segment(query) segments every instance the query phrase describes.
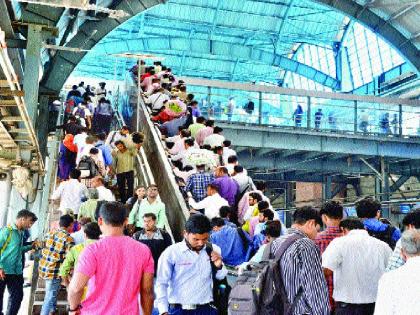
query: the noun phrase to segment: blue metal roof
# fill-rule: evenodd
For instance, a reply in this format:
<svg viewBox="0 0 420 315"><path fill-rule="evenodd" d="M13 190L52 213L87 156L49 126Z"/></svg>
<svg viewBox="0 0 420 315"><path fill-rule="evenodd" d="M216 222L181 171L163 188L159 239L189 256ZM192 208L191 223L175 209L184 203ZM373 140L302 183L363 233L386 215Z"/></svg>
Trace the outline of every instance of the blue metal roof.
<svg viewBox="0 0 420 315"><path fill-rule="evenodd" d="M138 53L149 53L164 58L163 63L172 68L177 75L193 76L234 81L257 81L278 83L283 81L287 72L295 73L312 81L334 90L341 85L335 74L311 63L311 58L304 60L297 58L296 53L301 45L308 45L321 47L323 51L333 51L334 43L342 41L350 22L342 13L310 0L297 1L293 0L170 0L133 17L112 31L97 44L91 52L86 55L73 74L87 76L92 75L107 79L121 78L126 70L134 64L136 60L116 58L111 55L125 52ZM331 63L331 58L326 61Z"/></svg>

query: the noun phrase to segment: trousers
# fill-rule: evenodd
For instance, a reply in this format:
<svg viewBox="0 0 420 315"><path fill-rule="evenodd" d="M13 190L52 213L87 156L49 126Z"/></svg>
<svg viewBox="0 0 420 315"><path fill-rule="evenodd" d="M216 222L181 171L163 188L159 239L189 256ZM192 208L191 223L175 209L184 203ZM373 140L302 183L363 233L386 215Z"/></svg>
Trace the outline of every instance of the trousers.
<svg viewBox="0 0 420 315"><path fill-rule="evenodd" d="M121 202L124 203L126 202L128 198L133 196L134 184L134 171L128 171L130 172L126 172L117 174L117 183L120 196Z"/></svg>
<svg viewBox="0 0 420 315"><path fill-rule="evenodd" d="M336 302L336 306L334 314L337 315L374 315L375 303L363 304L353 304L341 302Z"/></svg>
<svg viewBox="0 0 420 315"><path fill-rule="evenodd" d="M169 309L169 315L217 315L217 309L214 307L210 305L205 305L203 306L199 306L197 309L193 310L183 310L181 306L170 306Z"/></svg>
<svg viewBox="0 0 420 315"><path fill-rule="evenodd" d="M52 279L47 279L45 280L46 286L46 288L44 300L41 311L41 315L48 315L52 312L55 312L57 307L57 295L60 288L61 280L60 278L56 278Z"/></svg>
<svg viewBox="0 0 420 315"><path fill-rule="evenodd" d="M6 286L9 292L9 296L7 308L6 315L17 315L20 308L23 297L23 284L24 282L23 275L17 275L7 274L4 280L0 280L0 315L3 315L3 299Z"/></svg>

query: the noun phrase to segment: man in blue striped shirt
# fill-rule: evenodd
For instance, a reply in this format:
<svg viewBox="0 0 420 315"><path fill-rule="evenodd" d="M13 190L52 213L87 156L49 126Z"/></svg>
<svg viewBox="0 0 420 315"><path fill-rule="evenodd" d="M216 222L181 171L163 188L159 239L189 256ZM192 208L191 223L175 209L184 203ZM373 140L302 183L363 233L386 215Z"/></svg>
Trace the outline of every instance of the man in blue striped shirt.
<svg viewBox="0 0 420 315"><path fill-rule="evenodd" d="M223 264L221 256L221 251L218 246L213 245L214 250L211 254L211 257L207 254L206 247L209 237L211 226L209 219L205 216L200 214L190 216L186 223L184 234L184 240L169 247L163 252L159 260L156 283L156 298L158 310L160 315L182 315L186 314L191 315L217 315L217 310L212 304L213 300L212 285L213 284L212 275L211 260L217 268L216 278L220 280L226 277L227 271Z"/></svg>
<svg viewBox="0 0 420 315"><path fill-rule="evenodd" d="M285 252L280 260L280 271L288 298L292 304L300 288L302 288L303 292L296 304L293 315L300 315L304 314L317 315L330 315L328 288L322 268L320 251L313 241L316 237L322 223L321 217L317 211L310 207L303 207L296 210L293 215L293 223L287 234L273 241L271 250L273 255L275 255L283 241L294 234L298 234L302 237L295 241Z"/></svg>

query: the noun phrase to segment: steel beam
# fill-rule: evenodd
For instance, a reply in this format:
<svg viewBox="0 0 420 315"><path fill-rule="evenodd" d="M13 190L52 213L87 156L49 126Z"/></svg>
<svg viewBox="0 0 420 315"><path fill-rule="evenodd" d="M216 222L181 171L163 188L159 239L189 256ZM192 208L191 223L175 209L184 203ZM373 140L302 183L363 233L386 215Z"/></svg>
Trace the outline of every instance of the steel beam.
<svg viewBox="0 0 420 315"><path fill-rule="evenodd" d="M400 52L419 74L420 70L420 59L418 56L418 49L412 40L401 32L399 27L391 21L388 24L385 19L381 17L370 9L352 0L342 0L338 1L326 0L314 0L317 2L344 13L346 15L354 18L390 43L394 48Z"/></svg>
<svg viewBox="0 0 420 315"><path fill-rule="evenodd" d="M420 159L420 144L418 140L414 139L399 139L395 141L382 138L370 138L352 135L345 136L337 134L316 132L283 128L273 128L258 126L247 126L245 130L240 124L228 124L218 122L224 131L224 135L234 143L236 147L245 147L286 150L303 150L324 153L354 155L396 157L412 159Z"/></svg>
<svg viewBox="0 0 420 315"><path fill-rule="evenodd" d="M239 44L217 40L199 39L192 39L180 37L164 37L162 38L145 38L140 41L137 39L129 39L125 41L132 50L165 55L165 51L179 51L180 53L190 50L189 53L194 53L204 55L225 57L236 60L237 57L243 60L250 60L272 66L276 66L285 70L293 72L333 89L341 84L336 79L327 74L322 72L315 68L284 56L274 53ZM109 45L109 43L101 45L108 53L121 53L121 47L117 45Z"/></svg>
<svg viewBox="0 0 420 315"><path fill-rule="evenodd" d="M392 193L398 190L411 176L407 175L403 175L399 177L397 181L392 184L389 189L391 193Z"/></svg>

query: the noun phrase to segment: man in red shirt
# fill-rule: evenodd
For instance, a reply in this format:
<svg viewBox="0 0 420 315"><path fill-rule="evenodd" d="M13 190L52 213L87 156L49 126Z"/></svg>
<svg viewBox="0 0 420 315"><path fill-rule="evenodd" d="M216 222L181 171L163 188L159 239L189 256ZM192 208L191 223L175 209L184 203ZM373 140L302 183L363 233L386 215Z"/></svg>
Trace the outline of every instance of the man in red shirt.
<svg viewBox="0 0 420 315"><path fill-rule="evenodd" d="M314 242L319 248L322 254L326 249L333 239L342 236L342 232L339 226L340 223L343 218L343 208L341 204L335 201L327 201L322 207L320 213L322 217L323 222L326 227L325 230L319 233L318 234ZM331 310L334 310L335 303L332 296L333 294L333 275L326 275L326 278L328 287Z"/></svg>

